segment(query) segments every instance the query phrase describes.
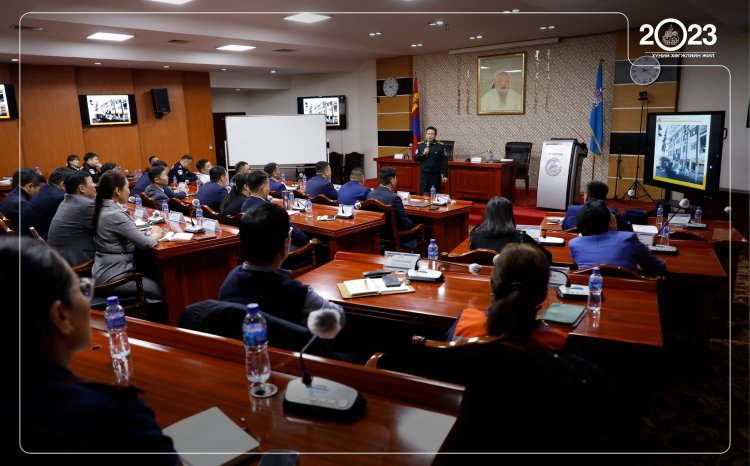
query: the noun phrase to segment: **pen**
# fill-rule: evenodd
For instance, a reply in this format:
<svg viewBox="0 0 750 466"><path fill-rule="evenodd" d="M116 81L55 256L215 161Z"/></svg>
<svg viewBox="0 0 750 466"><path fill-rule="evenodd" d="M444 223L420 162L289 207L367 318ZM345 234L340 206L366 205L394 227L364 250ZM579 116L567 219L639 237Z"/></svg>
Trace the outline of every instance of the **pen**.
<svg viewBox="0 0 750 466"><path fill-rule="evenodd" d="M369 279L365 279L365 284L366 290L370 291L369 290Z"/></svg>

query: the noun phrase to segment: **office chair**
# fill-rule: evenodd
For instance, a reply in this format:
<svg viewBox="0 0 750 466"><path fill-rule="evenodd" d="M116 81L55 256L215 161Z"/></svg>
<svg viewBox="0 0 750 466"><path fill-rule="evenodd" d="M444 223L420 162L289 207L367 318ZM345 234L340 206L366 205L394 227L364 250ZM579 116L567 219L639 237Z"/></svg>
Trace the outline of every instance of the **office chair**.
<svg viewBox="0 0 750 466"><path fill-rule="evenodd" d="M505 148L505 158L514 159L516 163L516 179L523 179L525 183L525 192L528 196L529 186L529 171L530 159L532 147L532 143L528 142L507 142Z"/></svg>

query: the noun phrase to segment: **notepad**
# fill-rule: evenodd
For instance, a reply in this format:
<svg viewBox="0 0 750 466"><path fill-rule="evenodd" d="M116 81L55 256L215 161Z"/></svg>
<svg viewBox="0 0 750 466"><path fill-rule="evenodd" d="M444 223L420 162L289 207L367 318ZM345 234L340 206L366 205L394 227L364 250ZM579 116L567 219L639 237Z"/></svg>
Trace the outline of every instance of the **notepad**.
<svg viewBox="0 0 750 466"><path fill-rule="evenodd" d="M223 466L235 464L247 458L244 454L259 451L259 442L238 426L217 407L211 408L179 421L162 431L171 438L183 464L187 466Z"/></svg>
<svg viewBox="0 0 750 466"><path fill-rule="evenodd" d="M545 310L543 314L538 320L544 321L544 322L564 325L572 327L576 327L586 314L586 310L584 306L559 303L553 303Z"/></svg>
<svg viewBox="0 0 750 466"><path fill-rule="evenodd" d="M190 241L194 235L192 233L188 233L180 232L181 233L168 232L158 241Z"/></svg>
<svg viewBox="0 0 750 466"><path fill-rule="evenodd" d="M352 298L368 296L379 295L415 292L414 288L409 285L402 284L399 286L387 287L382 278L367 278L347 281L336 284L343 298Z"/></svg>

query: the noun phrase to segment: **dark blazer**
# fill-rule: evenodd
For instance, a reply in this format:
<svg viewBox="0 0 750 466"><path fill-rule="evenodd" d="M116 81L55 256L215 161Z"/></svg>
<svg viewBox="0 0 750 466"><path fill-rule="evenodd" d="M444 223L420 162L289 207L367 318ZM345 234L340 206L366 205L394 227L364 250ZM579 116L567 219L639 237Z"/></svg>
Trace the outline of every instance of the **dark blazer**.
<svg viewBox="0 0 750 466"><path fill-rule="evenodd" d="M418 143L417 152L414 158L416 162L420 163L420 171L422 172L435 174L439 173L444 177L448 177L449 170L448 161L448 157L446 153L445 147L442 143L436 142L430 144L429 148L429 152L427 156L423 155L423 152L426 147L426 141Z"/></svg>
<svg viewBox="0 0 750 466"><path fill-rule="evenodd" d="M25 204L22 211L20 233L28 235L28 228L34 226L38 234L46 240L50 225L58 207L65 197L65 192L57 187L47 184L43 184L38 192L29 202Z"/></svg>
<svg viewBox="0 0 750 466"><path fill-rule="evenodd" d="M308 237L300 230L295 225L291 225L293 230L292 233L292 245L297 247L301 247L307 244L309 241ZM271 202L254 196L251 196L246 199L242 205L242 212L246 212L253 207L257 205L261 204L265 202Z"/></svg>
<svg viewBox="0 0 750 466"><path fill-rule="evenodd" d="M176 176L178 183L188 181L194 182L197 178L197 174L193 173L188 170L183 168L179 161L169 170L168 176L170 183Z"/></svg>
<svg viewBox="0 0 750 466"><path fill-rule="evenodd" d="M506 245L512 243L527 243L540 249L551 263L552 259L552 254L528 235L525 232L517 231L510 235L504 236L490 236L482 233L479 227L472 230L470 234L470 249L477 249L481 248L494 250L498 252Z"/></svg>
<svg viewBox="0 0 750 466"><path fill-rule="evenodd" d="M644 244L639 241L634 232L608 231L598 235L582 236L571 239L569 243L570 252L579 269L602 264L609 264L623 267L635 273L639 273L637 267L639 265L644 275L663 276L666 272L666 264L652 254Z"/></svg>
<svg viewBox="0 0 750 466"><path fill-rule="evenodd" d="M151 184L149 177L145 174L139 178L131 192L132 196L138 196L145 191L147 187ZM169 186L165 186L164 191L169 198L181 199L186 197L186 193L181 191L176 193L171 190Z"/></svg>
<svg viewBox="0 0 750 466"><path fill-rule="evenodd" d="M30 199L27 193L19 187L17 187L12 190L8 194L0 207L0 212L13 223L12 228L18 231L19 229L19 215L26 203L28 203Z"/></svg>
<svg viewBox="0 0 750 466"><path fill-rule="evenodd" d="M53 247L67 260L70 265L75 266L94 259L96 249L94 243L92 225L92 220L94 209L94 201L78 194L65 194L63 202L59 205L50 225L48 239L49 246Z"/></svg>
<svg viewBox="0 0 750 466"><path fill-rule="evenodd" d="M366 200L371 189L364 186L356 181L351 180L341 186L338 192L338 200L340 205L354 205L356 202Z"/></svg>
<svg viewBox="0 0 750 466"><path fill-rule="evenodd" d="M562 228L567 229L576 227L577 215L579 215L585 204L580 205L570 205L566 211L566 213L562 223ZM632 225L623 218L617 209L610 209L616 220L618 231L633 231Z"/></svg>
<svg viewBox="0 0 750 466"><path fill-rule="evenodd" d="M407 230L413 227L414 225L410 218L407 215L404 208L402 200L399 196L388 188L381 185L380 187L372 191L368 194L367 199L376 199L385 204L391 205L395 214L397 225L399 231Z"/></svg>
<svg viewBox="0 0 750 466"><path fill-rule="evenodd" d="M333 200L338 200L338 193L331 182L319 175L316 175L307 182L305 193L312 197L322 194Z"/></svg>
<svg viewBox="0 0 750 466"><path fill-rule="evenodd" d="M223 209L221 212L223 219L231 215L235 215L241 212L243 212L242 207L244 203L249 197L241 194L232 199Z"/></svg>
<svg viewBox="0 0 750 466"><path fill-rule="evenodd" d="M216 212L219 212L221 204L228 194L226 187L223 186L216 182L210 182L202 185L197 194L197 197L200 201L202 205L206 205Z"/></svg>
<svg viewBox="0 0 750 466"><path fill-rule="evenodd" d="M269 177L269 183L270 191L274 192L279 193L286 190L287 189L285 184L281 182Z"/></svg>
<svg viewBox="0 0 750 466"><path fill-rule="evenodd" d="M97 168L86 163L84 163L81 169L86 171L90 173L92 177L94 183L98 183L99 179L101 178L102 174Z"/></svg>

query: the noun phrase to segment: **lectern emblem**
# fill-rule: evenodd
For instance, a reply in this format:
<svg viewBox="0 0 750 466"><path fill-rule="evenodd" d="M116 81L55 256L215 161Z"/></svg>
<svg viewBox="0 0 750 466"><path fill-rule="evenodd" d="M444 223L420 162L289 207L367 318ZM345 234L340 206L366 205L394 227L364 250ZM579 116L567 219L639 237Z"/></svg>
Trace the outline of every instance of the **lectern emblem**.
<svg viewBox="0 0 750 466"><path fill-rule="evenodd" d="M545 171L547 175L552 177L556 176L561 173L562 169L562 164L560 160L556 158L552 158L546 163L545 167Z"/></svg>

